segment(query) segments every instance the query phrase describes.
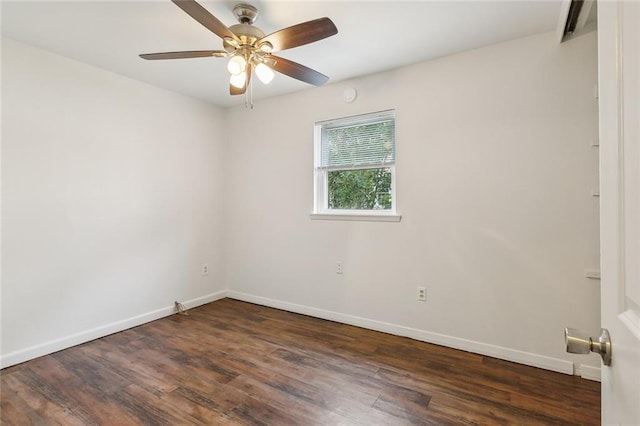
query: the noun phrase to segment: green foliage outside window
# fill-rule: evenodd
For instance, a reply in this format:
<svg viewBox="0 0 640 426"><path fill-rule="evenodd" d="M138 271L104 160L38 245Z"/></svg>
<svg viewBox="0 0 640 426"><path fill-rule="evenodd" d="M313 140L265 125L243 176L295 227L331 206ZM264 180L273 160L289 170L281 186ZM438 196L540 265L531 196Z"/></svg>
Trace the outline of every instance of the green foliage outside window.
<svg viewBox="0 0 640 426"><path fill-rule="evenodd" d="M389 168L375 168L377 169L349 170L332 171L328 173L328 203L330 209L351 209L368 210L391 209L392 205L391 194L391 172Z"/></svg>

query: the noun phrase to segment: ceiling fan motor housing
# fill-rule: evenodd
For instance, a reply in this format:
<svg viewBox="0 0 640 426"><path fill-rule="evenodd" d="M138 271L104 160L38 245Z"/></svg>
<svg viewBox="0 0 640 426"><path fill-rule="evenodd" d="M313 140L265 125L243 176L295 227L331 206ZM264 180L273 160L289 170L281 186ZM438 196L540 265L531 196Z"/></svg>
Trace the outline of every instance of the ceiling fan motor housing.
<svg viewBox="0 0 640 426"><path fill-rule="evenodd" d="M263 31L257 27L249 24L237 24L229 27L229 30L235 34L240 40L240 46L254 46L256 41L261 39L266 36ZM225 39L223 42L224 49L230 52L234 51L237 47L230 43Z"/></svg>

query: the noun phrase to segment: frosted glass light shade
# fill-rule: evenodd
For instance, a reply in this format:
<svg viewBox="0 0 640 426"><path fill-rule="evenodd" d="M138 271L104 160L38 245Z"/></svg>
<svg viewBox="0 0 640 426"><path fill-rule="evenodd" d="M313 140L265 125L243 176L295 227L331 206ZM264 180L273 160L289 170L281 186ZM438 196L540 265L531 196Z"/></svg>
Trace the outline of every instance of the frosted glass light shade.
<svg viewBox="0 0 640 426"><path fill-rule="evenodd" d="M274 73L269 67L262 63L259 63L255 68L255 72L259 79L265 84L269 84L272 80L274 77Z"/></svg>
<svg viewBox="0 0 640 426"><path fill-rule="evenodd" d="M233 75L238 75L244 72L246 68L246 60L241 56L233 56L229 61L227 67L229 72Z"/></svg>
<svg viewBox="0 0 640 426"><path fill-rule="evenodd" d="M230 84L237 88L242 89L245 85L247 77L246 71L245 73L244 71L238 74L232 75L231 74L230 80Z"/></svg>

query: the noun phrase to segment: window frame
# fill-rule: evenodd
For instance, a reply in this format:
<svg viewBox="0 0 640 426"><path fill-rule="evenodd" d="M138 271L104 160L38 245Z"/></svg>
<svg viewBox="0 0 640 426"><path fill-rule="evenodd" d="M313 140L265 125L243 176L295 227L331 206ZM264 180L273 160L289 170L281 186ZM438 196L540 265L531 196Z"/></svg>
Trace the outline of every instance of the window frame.
<svg viewBox="0 0 640 426"><path fill-rule="evenodd" d="M330 169L321 165L322 151L322 131L328 127L344 127L374 123L382 119L393 118L395 127L396 119L395 109L380 111L321 121L314 123L314 208L310 218L324 220L345 220L384 221L399 222L402 216L397 213L396 166L395 152L396 148L396 138L394 134L394 159L392 163L380 164L380 168L375 165L353 166L348 166ZM390 169L391 177L391 209L329 209L328 204L328 172L338 170L368 170L378 168Z"/></svg>

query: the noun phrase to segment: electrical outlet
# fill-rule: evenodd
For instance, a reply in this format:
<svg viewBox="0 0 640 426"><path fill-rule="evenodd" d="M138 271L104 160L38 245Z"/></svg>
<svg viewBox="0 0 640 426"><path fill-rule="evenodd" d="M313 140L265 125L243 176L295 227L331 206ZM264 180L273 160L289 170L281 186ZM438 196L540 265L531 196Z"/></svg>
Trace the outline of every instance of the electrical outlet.
<svg viewBox="0 0 640 426"><path fill-rule="evenodd" d="M417 292L417 300L420 301L426 301L426 288L424 287L418 287L416 288Z"/></svg>
<svg viewBox="0 0 640 426"><path fill-rule="evenodd" d="M207 263L201 265L201 275L204 276L208 275L209 273L209 267Z"/></svg>
<svg viewBox="0 0 640 426"><path fill-rule="evenodd" d="M344 266L342 261L337 261L336 264L336 274L343 274L344 270Z"/></svg>

